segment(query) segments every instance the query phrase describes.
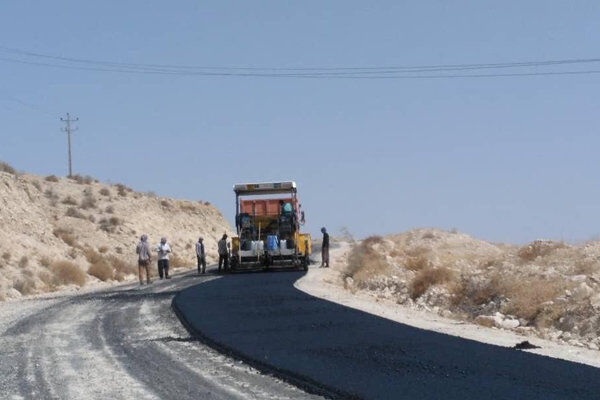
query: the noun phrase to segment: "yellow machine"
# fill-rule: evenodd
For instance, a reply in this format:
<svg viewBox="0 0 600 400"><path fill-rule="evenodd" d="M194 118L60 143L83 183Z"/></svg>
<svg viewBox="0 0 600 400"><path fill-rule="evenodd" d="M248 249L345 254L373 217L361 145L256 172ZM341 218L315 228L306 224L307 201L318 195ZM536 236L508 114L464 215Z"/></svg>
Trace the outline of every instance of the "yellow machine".
<svg viewBox="0 0 600 400"><path fill-rule="evenodd" d="M305 222L304 213L298 200L296 183L291 181L283 182L236 184L233 189L236 195L236 222L237 236L232 239L232 251L231 266L232 270L244 268L259 267L268 268L272 266L292 266L307 269L309 264L312 244L310 234L300 232L300 228Z"/></svg>

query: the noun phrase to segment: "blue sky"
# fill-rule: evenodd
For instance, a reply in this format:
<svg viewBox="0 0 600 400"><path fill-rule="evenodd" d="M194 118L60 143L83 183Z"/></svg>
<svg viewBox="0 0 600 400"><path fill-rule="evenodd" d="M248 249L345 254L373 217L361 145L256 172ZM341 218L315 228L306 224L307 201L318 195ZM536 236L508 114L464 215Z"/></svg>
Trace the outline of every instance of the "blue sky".
<svg viewBox="0 0 600 400"><path fill-rule="evenodd" d="M344 226L357 236L397 232L424 226L455 228L478 237L497 241L524 242L539 238L584 240L600 234L600 210L598 176L600 75L391 80L325 80L243 77L165 76L72 70L17 64L0 60L0 157L21 170L44 174L66 174L66 141L58 118L68 112L80 118L74 141L74 171L169 197L209 200L231 220L234 209L232 186L234 182L296 179L312 234L325 224L334 233ZM314 67L464 64L600 57L598 49L600 3L596 1L555 2L541 1L424 1L402 2L312 1L294 2L272 1L106 1L98 2L4 0L0 5L0 46L56 55L117 62L225 66Z"/></svg>

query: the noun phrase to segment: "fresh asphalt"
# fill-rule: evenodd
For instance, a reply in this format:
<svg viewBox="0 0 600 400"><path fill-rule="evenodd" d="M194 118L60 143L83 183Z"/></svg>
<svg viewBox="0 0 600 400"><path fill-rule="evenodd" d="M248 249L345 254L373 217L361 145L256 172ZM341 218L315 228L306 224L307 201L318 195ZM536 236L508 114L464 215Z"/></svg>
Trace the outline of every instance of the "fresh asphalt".
<svg viewBox="0 0 600 400"><path fill-rule="evenodd" d="M219 350L290 382L310 392L334 398L392 399L600 399L600 369L503 347L490 345L411 327L311 296L295 288L293 284L304 272L288 272L231 274L184 289L173 298L173 307L188 329L202 341Z"/></svg>

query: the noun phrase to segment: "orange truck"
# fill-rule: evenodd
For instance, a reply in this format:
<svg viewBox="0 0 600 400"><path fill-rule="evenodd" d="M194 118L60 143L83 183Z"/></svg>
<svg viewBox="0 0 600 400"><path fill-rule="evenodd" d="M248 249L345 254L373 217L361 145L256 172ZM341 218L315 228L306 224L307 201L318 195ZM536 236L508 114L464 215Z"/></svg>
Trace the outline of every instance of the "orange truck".
<svg viewBox="0 0 600 400"><path fill-rule="evenodd" d="M296 182L291 181L282 182L254 183L235 184L233 188L236 198L236 224L237 236L232 238L232 249L231 266L232 270L261 267L267 269L273 266L288 266L307 269L309 264L312 244L310 234L306 233L301 233L300 228L305 224L305 216L298 199Z"/></svg>

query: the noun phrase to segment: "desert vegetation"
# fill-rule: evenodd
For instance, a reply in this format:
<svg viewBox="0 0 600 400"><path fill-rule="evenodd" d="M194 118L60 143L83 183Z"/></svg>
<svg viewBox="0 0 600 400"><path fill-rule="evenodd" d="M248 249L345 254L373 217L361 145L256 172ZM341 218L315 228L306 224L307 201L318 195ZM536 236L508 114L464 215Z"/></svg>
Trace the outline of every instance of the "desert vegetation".
<svg viewBox="0 0 600 400"><path fill-rule="evenodd" d="M0 172L5 172L14 175L16 174L16 170L10 165L8 163L1 161L0 162Z"/></svg>
<svg viewBox="0 0 600 400"><path fill-rule="evenodd" d="M383 237L375 236L353 244L340 271L343 285L353 292L360 291L400 304L422 308L453 318L469 320L482 325L513 329L592 348L600 347L600 244L592 242L581 245L570 245L560 242L538 240L523 246L493 244L474 239L461 233L429 229L419 229L402 234Z"/></svg>

